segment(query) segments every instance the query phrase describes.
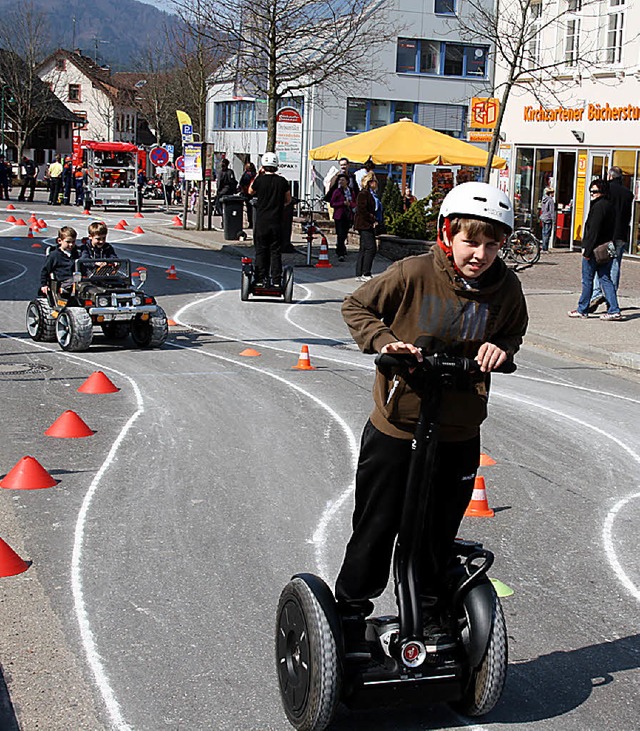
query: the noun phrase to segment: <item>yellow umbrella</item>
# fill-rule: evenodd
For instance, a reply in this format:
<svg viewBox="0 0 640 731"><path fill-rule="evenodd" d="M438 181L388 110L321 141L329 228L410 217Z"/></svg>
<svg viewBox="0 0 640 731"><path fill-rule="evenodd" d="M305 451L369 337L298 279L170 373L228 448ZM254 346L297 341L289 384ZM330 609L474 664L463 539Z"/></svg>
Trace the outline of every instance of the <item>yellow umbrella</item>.
<svg viewBox="0 0 640 731"><path fill-rule="evenodd" d="M334 160L345 157L354 162L364 163L370 158L375 164L413 164L485 166L488 158L488 153L471 144L438 132L407 119L403 119L397 122L372 130L345 138L310 150L309 157L315 160ZM507 161L494 155L492 167L500 169L506 167Z"/></svg>

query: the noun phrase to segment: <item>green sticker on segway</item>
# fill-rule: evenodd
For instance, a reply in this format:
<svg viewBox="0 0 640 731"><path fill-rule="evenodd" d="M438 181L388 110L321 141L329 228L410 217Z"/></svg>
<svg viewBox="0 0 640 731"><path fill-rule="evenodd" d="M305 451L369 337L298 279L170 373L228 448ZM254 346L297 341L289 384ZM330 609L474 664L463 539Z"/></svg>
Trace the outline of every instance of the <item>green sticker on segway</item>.
<svg viewBox="0 0 640 731"><path fill-rule="evenodd" d="M498 597L503 598L510 596L514 594L514 590L499 580L494 578L490 578L495 590Z"/></svg>

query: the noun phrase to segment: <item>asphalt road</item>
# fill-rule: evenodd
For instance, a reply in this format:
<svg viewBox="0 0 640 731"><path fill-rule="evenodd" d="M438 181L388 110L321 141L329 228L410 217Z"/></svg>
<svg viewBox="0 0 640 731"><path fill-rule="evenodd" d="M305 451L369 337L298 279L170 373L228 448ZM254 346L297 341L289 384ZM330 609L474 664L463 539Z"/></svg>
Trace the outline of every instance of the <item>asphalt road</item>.
<svg viewBox="0 0 640 731"><path fill-rule="evenodd" d="M183 246L161 236L112 231L109 237L119 253L149 267L148 289L177 323L164 347L152 352L111 345L97 335L90 352L66 355L54 344L35 344L26 336L23 312L36 287L43 254L7 225L0 224L0 391L3 407L0 473L4 474L24 455L33 455L61 483L44 491L0 491L0 536L34 565L21 576L0 580L0 662L7 690L0 714L1 729L180 731L272 731L289 728L280 706L273 660L274 615L279 592L294 572L311 569L333 583L349 533L352 479L359 435L370 408L372 361L352 345L338 309L344 295L354 288L350 267L327 270L296 268L295 304L239 301L239 262L223 253ZM640 691L640 564L635 546L640 506L638 430L639 377L635 374L578 363L525 347L515 376L496 376L482 447L498 464L483 469L494 519L465 519L461 535L481 539L498 554L492 574L516 590L504 603L510 639L510 670L503 700L489 716L474 724L443 707L339 712L334 728L348 730L529 728L566 731L637 728L637 698ZM45 437L44 430L66 409L73 409L97 432L92 437L70 440ZM103 370L121 389L116 395L80 395L76 388L95 370ZM294 370L302 344L309 345L314 371ZM166 280L165 269L174 263L179 280ZM393 609L389 592L378 608ZM87 218L76 216L74 223L83 230ZM256 357L241 355L248 347L261 353ZM121 216L105 216L111 227Z"/></svg>

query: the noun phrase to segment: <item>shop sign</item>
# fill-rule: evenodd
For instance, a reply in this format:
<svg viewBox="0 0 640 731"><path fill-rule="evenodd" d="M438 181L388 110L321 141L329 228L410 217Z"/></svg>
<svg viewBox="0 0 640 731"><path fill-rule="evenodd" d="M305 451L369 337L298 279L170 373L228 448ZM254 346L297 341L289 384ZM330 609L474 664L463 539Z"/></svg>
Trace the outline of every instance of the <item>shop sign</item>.
<svg viewBox="0 0 640 731"><path fill-rule="evenodd" d="M492 139L493 133L489 132L477 131L472 130L468 132L468 142L490 142Z"/></svg>
<svg viewBox="0 0 640 731"><path fill-rule="evenodd" d="M499 114L500 103L497 98L473 97L470 103L470 127L480 129L494 129L496 125Z"/></svg>
<svg viewBox="0 0 640 731"><path fill-rule="evenodd" d="M279 173L290 181L298 181L300 177L302 150L302 117L297 109L290 107L284 107L278 111L276 118L276 135L275 150L279 160Z"/></svg>
<svg viewBox="0 0 640 731"><path fill-rule="evenodd" d="M525 106L523 110L523 122L571 122L594 121L640 121L640 106L635 106L630 104L622 106L611 106L607 103L603 105L590 103L581 108L556 107L552 108Z"/></svg>

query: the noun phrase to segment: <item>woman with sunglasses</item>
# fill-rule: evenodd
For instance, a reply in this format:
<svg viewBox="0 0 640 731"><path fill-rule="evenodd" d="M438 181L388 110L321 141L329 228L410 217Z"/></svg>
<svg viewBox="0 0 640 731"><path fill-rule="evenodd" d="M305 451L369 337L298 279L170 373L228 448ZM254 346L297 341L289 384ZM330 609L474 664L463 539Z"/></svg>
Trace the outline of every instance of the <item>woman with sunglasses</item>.
<svg viewBox="0 0 640 731"><path fill-rule="evenodd" d="M591 203L584 229L582 244L582 290L577 309L571 311L567 314L573 318L588 318L588 310L593 290L595 276L597 272L608 306L608 311L599 317L604 320L617 321L624 319L620 311L615 289L610 276L611 272L612 260L601 264L597 263L593 252L596 247L611 240L615 226L615 215L607 196L607 183L603 180L599 178L592 180L589 187Z"/></svg>

